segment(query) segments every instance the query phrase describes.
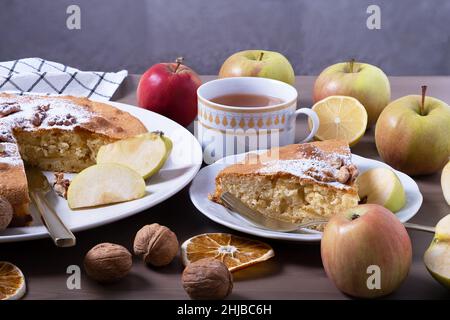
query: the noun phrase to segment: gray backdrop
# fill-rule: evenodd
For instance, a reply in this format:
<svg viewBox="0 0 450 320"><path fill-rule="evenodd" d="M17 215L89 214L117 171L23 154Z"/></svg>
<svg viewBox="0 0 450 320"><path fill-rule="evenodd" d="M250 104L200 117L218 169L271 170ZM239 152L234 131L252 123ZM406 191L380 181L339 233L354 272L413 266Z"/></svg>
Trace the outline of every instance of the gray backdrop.
<svg viewBox="0 0 450 320"><path fill-rule="evenodd" d="M82 69L112 71L125 68L134 73L141 73L153 63L171 60L180 55L185 56L187 63L200 74L216 74L225 58L234 52L245 49L265 49L278 51L286 55L299 75L317 74L327 65L354 57L378 65L391 75L450 75L450 0L423 1L417 0L130 0L0 0L0 61L36 56L68 64ZM66 25L66 7L71 4L78 4L81 8L81 30L67 30ZM372 3L381 7L381 30L370 30L366 28L367 8Z"/></svg>

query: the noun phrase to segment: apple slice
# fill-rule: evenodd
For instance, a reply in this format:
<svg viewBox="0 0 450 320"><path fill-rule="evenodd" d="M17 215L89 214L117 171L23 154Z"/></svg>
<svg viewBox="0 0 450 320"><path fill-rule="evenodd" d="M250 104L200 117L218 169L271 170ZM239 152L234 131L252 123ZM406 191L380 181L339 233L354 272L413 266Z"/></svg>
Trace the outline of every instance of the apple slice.
<svg viewBox="0 0 450 320"><path fill-rule="evenodd" d="M442 171L441 180L441 184L445 200L450 206L450 161L449 161Z"/></svg>
<svg viewBox="0 0 450 320"><path fill-rule="evenodd" d="M67 195L68 205L72 209L109 204L137 199L143 197L145 193L145 182L141 175L129 167L120 164L110 163L104 163L95 165L87 168L80 172L72 181L68 189Z"/></svg>
<svg viewBox="0 0 450 320"><path fill-rule="evenodd" d="M447 215L438 222L433 240L424 255L424 262L431 275L439 282L450 289L450 215Z"/></svg>
<svg viewBox="0 0 450 320"><path fill-rule="evenodd" d="M391 170L387 168L374 168L366 171L359 176L356 181L358 188L358 194L362 203L369 203L381 205L393 212L397 212L405 205L406 201L405 191L397 175Z"/></svg>
<svg viewBox="0 0 450 320"><path fill-rule="evenodd" d="M172 141L160 132L150 132L130 138L122 140L100 147L96 159L97 163L117 163L125 165L133 169L146 179L157 173L164 164L168 157L172 149Z"/></svg>

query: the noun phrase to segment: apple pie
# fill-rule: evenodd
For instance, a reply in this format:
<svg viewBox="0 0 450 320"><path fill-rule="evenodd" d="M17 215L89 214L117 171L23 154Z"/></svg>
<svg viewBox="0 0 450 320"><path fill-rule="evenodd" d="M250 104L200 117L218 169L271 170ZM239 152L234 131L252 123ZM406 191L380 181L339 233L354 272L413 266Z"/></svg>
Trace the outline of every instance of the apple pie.
<svg viewBox="0 0 450 320"><path fill-rule="evenodd" d="M92 101L86 98L80 98L69 96L54 97L46 96L22 96L0 93L0 195L10 202L14 210L14 217L10 226L27 225L30 221L28 187L23 163L45 170L68 172L78 172L85 168L94 164L98 149L103 145L139 134L147 132L145 126L136 118L130 114L107 104Z"/></svg>
<svg viewBox="0 0 450 320"><path fill-rule="evenodd" d="M238 198L251 208L256 210L265 215L277 219L297 223L330 218L334 213L357 205L359 200L355 181L358 171L352 160L350 149L346 142L335 140L290 145L274 149L258 155L254 154L249 154L243 162L228 166L217 175L215 192L210 196L211 200L221 204L220 196L224 192L229 192Z"/></svg>

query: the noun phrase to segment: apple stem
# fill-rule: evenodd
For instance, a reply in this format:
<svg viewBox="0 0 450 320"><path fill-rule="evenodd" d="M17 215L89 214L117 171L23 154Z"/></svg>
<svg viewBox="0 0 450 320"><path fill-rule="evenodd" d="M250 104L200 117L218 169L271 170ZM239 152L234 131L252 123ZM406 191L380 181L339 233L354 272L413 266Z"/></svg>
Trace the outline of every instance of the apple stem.
<svg viewBox="0 0 450 320"><path fill-rule="evenodd" d="M354 220L360 217L360 215L356 214L352 214L351 219L352 220Z"/></svg>
<svg viewBox="0 0 450 320"><path fill-rule="evenodd" d="M175 68L174 72L176 72L181 64L183 63L184 59L183 57L177 57L175 61L177 64Z"/></svg>
<svg viewBox="0 0 450 320"><path fill-rule="evenodd" d="M422 88L422 96L420 108L420 115L424 116L424 111L425 105L424 107L425 102L425 98L427 87L428 86L424 85L420 88Z"/></svg>
<svg viewBox="0 0 450 320"><path fill-rule="evenodd" d="M354 67L355 59L353 58L349 61L349 65L350 73L353 73L354 69Z"/></svg>
<svg viewBox="0 0 450 320"><path fill-rule="evenodd" d="M258 61L261 61L264 55L264 52L261 52L259 57Z"/></svg>

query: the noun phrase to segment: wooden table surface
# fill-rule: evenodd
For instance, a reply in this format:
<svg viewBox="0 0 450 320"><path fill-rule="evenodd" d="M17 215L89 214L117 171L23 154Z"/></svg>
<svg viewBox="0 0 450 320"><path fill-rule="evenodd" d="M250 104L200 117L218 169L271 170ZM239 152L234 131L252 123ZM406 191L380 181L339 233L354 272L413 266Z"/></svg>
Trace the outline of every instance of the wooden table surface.
<svg viewBox="0 0 450 320"><path fill-rule="evenodd" d="M169 227L177 234L180 243L192 236L207 232L225 232L238 233L211 221L200 213L190 201L187 187L171 198L152 208L126 219L94 229L77 233L77 245L72 248L56 248L50 239L0 244L0 259L12 262L19 266L26 276L28 285L27 299L183 299L187 298L180 281L183 267L179 256L168 267L156 269L144 266L140 259L135 258L130 275L118 283L105 286L93 282L82 274L81 289L69 290L66 285L67 277L66 270L69 265L82 265L84 255L93 246L102 242L111 242L123 245L131 250L134 236L137 230L144 225L155 222ZM339 292L327 278L322 267L319 244L296 243L262 239L273 246L276 254L275 258L251 268L234 273L235 286L230 299L347 299L348 297ZM431 234L415 231L409 231L413 247L413 261L409 275L399 290L386 298L393 299L449 299L450 293L431 278L423 264L422 257L432 238ZM411 221L434 226L439 219L450 212L450 207L445 203L439 182L440 172L430 176L415 178L424 197L424 202L421 209ZM428 94L450 103L450 77L390 77L393 98L409 94L418 94L422 84L428 84ZM114 97L114 100L135 105L136 101L135 91L139 77L131 74L125 81ZM351 149L353 153L370 158L379 159L373 139L373 130L369 130L359 144ZM311 106L312 87L315 77L298 77L296 85L300 98L300 106ZM300 118L297 133L299 137L305 132L305 122ZM203 77L204 82L213 77Z"/></svg>

